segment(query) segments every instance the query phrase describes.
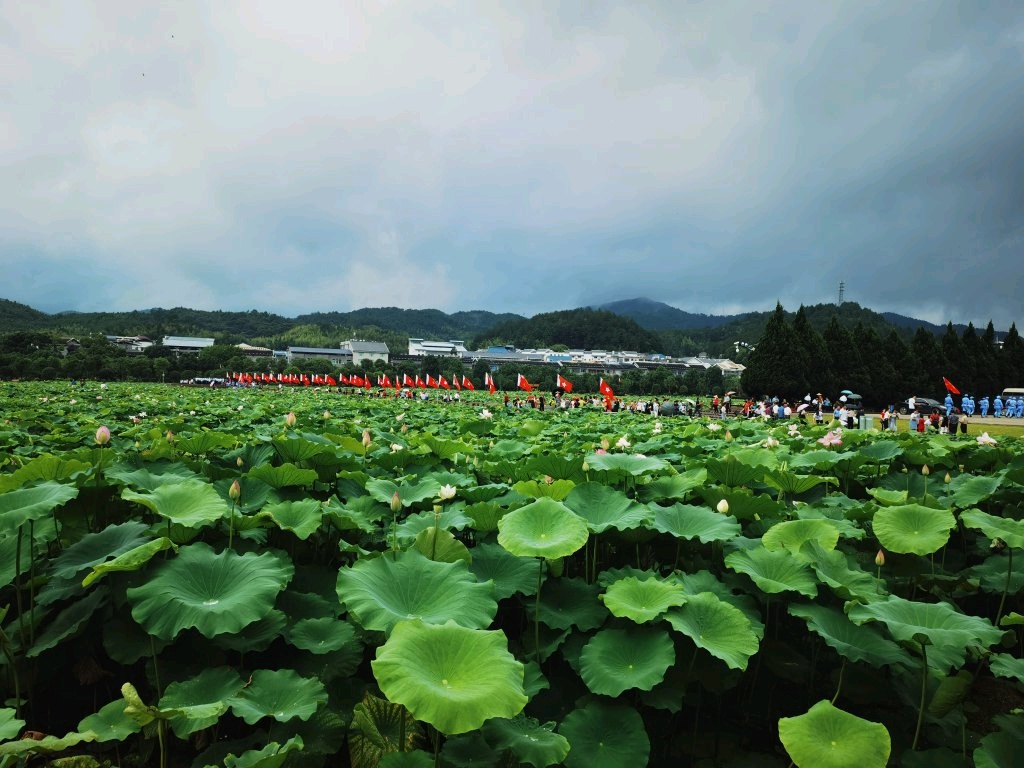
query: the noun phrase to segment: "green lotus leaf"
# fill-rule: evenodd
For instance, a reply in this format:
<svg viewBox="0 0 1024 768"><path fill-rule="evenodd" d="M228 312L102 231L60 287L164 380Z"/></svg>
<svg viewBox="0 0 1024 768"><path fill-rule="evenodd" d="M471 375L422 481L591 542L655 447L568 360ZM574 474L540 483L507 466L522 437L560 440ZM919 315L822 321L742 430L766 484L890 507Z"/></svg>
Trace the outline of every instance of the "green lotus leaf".
<svg viewBox="0 0 1024 768"><path fill-rule="evenodd" d="M493 581L495 596L499 601L516 593L528 596L536 594L538 577L538 562L531 558L515 556L496 543L485 542L475 546L472 551L473 557L470 568L479 582Z"/></svg>
<svg viewBox="0 0 1024 768"><path fill-rule="evenodd" d="M700 495L706 505L712 508L717 508L718 503L723 500L727 501L729 508L729 516L741 520L772 520L783 516L783 506L769 495L764 493L755 494L747 488L728 488L720 486L703 486L700 490Z"/></svg>
<svg viewBox="0 0 1024 768"><path fill-rule="evenodd" d="M712 592L703 592L689 597L684 605L670 610L665 617L674 629L690 638L695 644L726 663L730 668L744 670L750 657L758 652L759 640L751 622L740 609L720 599Z"/></svg>
<svg viewBox="0 0 1024 768"><path fill-rule="evenodd" d="M854 558L838 550L825 550L812 543L804 547L801 554L809 563L820 581L831 589L839 597L845 600L857 598L866 602L876 598L880 592L877 577L862 570L856 564Z"/></svg>
<svg viewBox="0 0 1024 768"><path fill-rule="evenodd" d="M283 723L296 717L302 720L308 720L320 705L327 701L327 693L319 679L302 677L290 669L277 670L257 670L251 674L251 681L235 696L229 699L228 703L233 713L251 726L266 716Z"/></svg>
<svg viewBox="0 0 1024 768"><path fill-rule="evenodd" d="M814 542L825 550L834 550L840 536L838 528L829 521L821 519L798 519L777 523L762 534L762 545L769 551L783 550L794 556L800 556L802 547L809 542Z"/></svg>
<svg viewBox="0 0 1024 768"><path fill-rule="evenodd" d="M148 532L150 526L140 521L129 521L121 524L113 524L96 533L88 533L66 549L53 561L52 573L56 579L73 579L80 571L94 566L116 557L150 540Z"/></svg>
<svg viewBox="0 0 1024 768"><path fill-rule="evenodd" d="M278 466L266 464L253 468L247 473L247 477L262 482L275 489L279 489L291 486L300 486L304 487L311 486L318 478L317 471L309 469L301 469L290 463L285 463Z"/></svg>
<svg viewBox="0 0 1024 768"><path fill-rule="evenodd" d="M16 717L16 710L11 708L0 709L0 740L5 741L16 738L22 731L26 723Z"/></svg>
<svg viewBox="0 0 1024 768"><path fill-rule="evenodd" d="M928 705L928 713L938 718L943 718L963 703L974 681L973 675L966 670L960 670L955 674L947 675L941 680Z"/></svg>
<svg viewBox="0 0 1024 768"><path fill-rule="evenodd" d="M137 571L147 563L159 552L172 548L177 549L177 545L166 537L160 537L149 541L121 554L113 559L95 566L92 570L82 581L82 586L87 587L107 573L114 572Z"/></svg>
<svg viewBox="0 0 1024 768"><path fill-rule="evenodd" d="M582 578L558 578L547 580L541 592L539 619L541 623L554 629L567 629L574 626L585 632L600 626L607 617L607 610L600 601L598 585L589 584ZM535 608L532 601L528 607L528 614L532 619Z"/></svg>
<svg viewBox="0 0 1024 768"><path fill-rule="evenodd" d="M502 517L498 523L498 543L513 555L551 559L572 555L586 544L589 534L587 522L561 503L548 498L541 498Z"/></svg>
<svg viewBox="0 0 1024 768"><path fill-rule="evenodd" d="M637 503L621 491L596 482L588 482L574 487L564 500L566 507L585 519L592 533L601 533L610 528L624 530L646 526L653 518L653 511L645 505Z"/></svg>
<svg viewBox="0 0 1024 768"><path fill-rule="evenodd" d="M1024 734L1024 721L1019 712L1014 714L1000 715L993 718L993 723L999 726L1000 730L989 734L981 739L979 746L973 753L975 768L1019 768L1024 762L1020 747Z"/></svg>
<svg viewBox="0 0 1024 768"><path fill-rule="evenodd" d="M1015 612L1011 612L1004 616L1003 616L999 623L1002 626L1008 627L1011 626L1024 626L1024 615Z"/></svg>
<svg viewBox="0 0 1024 768"><path fill-rule="evenodd" d="M687 505L678 503L670 507L656 509L653 528L681 539L698 539L703 543L728 540L740 535L742 530L738 521L731 516L722 514L706 506Z"/></svg>
<svg viewBox="0 0 1024 768"><path fill-rule="evenodd" d="M304 745L301 737L295 736L283 744L272 742L260 749L249 750L238 756L229 753L223 760L224 768L281 768L292 752L302 751Z"/></svg>
<svg viewBox="0 0 1024 768"><path fill-rule="evenodd" d="M964 525L969 528L979 529L988 539L1001 539L1008 547L1015 548L1024 547L1024 520L1016 520L995 516L976 509L971 509L963 512L960 517Z"/></svg>
<svg viewBox="0 0 1024 768"><path fill-rule="evenodd" d="M830 483L838 486L838 480L834 477L818 475L803 475L779 468L767 472L764 476L764 482L769 486L789 495L800 495L823 483Z"/></svg>
<svg viewBox="0 0 1024 768"><path fill-rule="evenodd" d="M1016 658L1007 654L993 654L989 660L991 673L998 677L1011 678L1016 679L1019 683L1024 683L1024 659Z"/></svg>
<svg viewBox="0 0 1024 768"><path fill-rule="evenodd" d="M647 765L651 746L641 716L633 707L601 700L589 700L584 706L569 713L560 724L558 730L570 742L570 751L564 762L567 768L618 768Z"/></svg>
<svg viewBox="0 0 1024 768"><path fill-rule="evenodd" d="M431 561L414 549L394 557L390 555L356 561L354 565L339 572L337 580L337 594L357 623L366 629L390 632L397 622L413 618L434 624L440 624L451 620L463 626L474 628L486 627L493 621L497 608L492 585L478 582L463 561L448 563Z"/></svg>
<svg viewBox="0 0 1024 768"><path fill-rule="evenodd" d="M951 495L955 506L962 509L974 506L993 495L1002 483L1002 478L997 476L986 476L961 474L952 480L947 488Z"/></svg>
<svg viewBox="0 0 1024 768"><path fill-rule="evenodd" d="M378 765L378 768L434 768L435 762L433 758L428 752L421 750L416 751L396 752L390 753L384 756Z"/></svg>
<svg viewBox="0 0 1024 768"><path fill-rule="evenodd" d="M554 480L550 483L533 480L527 480L516 482L511 490L525 497L534 499L543 498L549 498L559 501L563 501L575 487L575 482L568 480Z"/></svg>
<svg viewBox="0 0 1024 768"><path fill-rule="evenodd" d="M71 732L62 737L57 737L48 735L40 739L26 738L0 743L0 758L11 756L25 757L36 754L51 754L65 751L84 742L90 742L95 741L95 734L89 731Z"/></svg>
<svg viewBox="0 0 1024 768"><path fill-rule="evenodd" d="M427 478L414 485L404 484L400 486L388 480L380 479L367 480L365 488L372 498L385 504L390 504L394 493L398 493L404 507L413 506L421 502L437 498L442 484L432 478Z"/></svg>
<svg viewBox="0 0 1024 768"><path fill-rule="evenodd" d="M183 453L195 455L203 455L215 450L232 447L235 443L235 437L224 433L213 431L204 431L191 435L177 436L175 443L176 448Z"/></svg>
<svg viewBox="0 0 1024 768"><path fill-rule="evenodd" d="M879 505L884 506L890 506L905 505L910 495L906 489L900 490L896 490L879 487L875 487L867 489L868 494L876 500Z"/></svg>
<svg viewBox="0 0 1024 768"><path fill-rule="evenodd" d="M450 531L432 527L419 532L411 547L429 559L444 562L452 562L461 561L471 565L473 556L467 546L456 538Z"/></svg>
<svg viewBox="0 0 1024 768"><path fill-rule="evenodd" d="M282 462L296 464L328 451L333 451L332 444L312 440L305 437L279 436L272 441L272 446Z"/></svg>
<svg viewBox="0 0 1024 768"><path fill-rule="evenodd" d="M435 516L434 511L424 511L408 515L399 525L397 531L399 541L403 543L411 542L424 531L433 528L436 524L438 528L449 531L454 530L461 531L472 526L474 521L465 513L465 508L460 501L455 504L448 504L439 515Z"/></svg>
<svg viewBox="0 0 1024 768"><path fill-rule="evenodd" d="M285 633L285 637L291 645L314 654L320 655L339 650L344 647L357 643L354 627L347 622L330 617L302 619L298 621Z"/></svg>
<svg viewBox="0 0 1024 768"><path fill-rule="evenodd" d="M231 507L216 491L213 487L200 480L184 480L178 483L162 485L150 493L138 493L126 488L121 495L123 499L141 504L162 517L187 528L199 528L227 518L231 511Z"/></svg>
<svg viewBox="0 0 1024 768"><path fill-rule="evenodd" d="M685 499L691 491L704 485L707 481L707 470L702 467L698 467L679 474L666 477L658 477L638 489L639 498L646 503L664 500Z"/></svg>
<svg viewBox="0 0 1024 768"><path fill-rule="evenodd" d="M258 514L258 518L270 520L281 529L292 532L299 540L305 540L318 530L322 522L322 509L319 500L306 498L299 501L285 501L268 505Z"/></svg>
<svg viewBox="0 0 1024 768"><path fill-rule="evenodd" d="M502 718L495 718L488 721L481 727L484 737L492 748L511 751L519 764L525 763L538 768L559 764L565 759L570 749L568 740L563 736L554 732L554 723L541 724L533 718L520 715L510 719Z"/></svg>
<svg viewBox="0 0 1024 768"><path fill-rule="evenodd" d="M682 605L686 600L683 587L679 584L653 578L642 580L635 577L628 577L610 584L601 598L607 608L614 616L627 618L641 624L655 619L670 608Z"/></svg>
<svg viewBox="0 0 1024 768"><path fill-rule="evenodd" d="M41 480L64 481L75 479L76 475L89 471L94 464L82 460L48 454L44 454L29 461L19 468L7 475L0 476L0 494Z"/></svg>
<svg viewBox="0 0 1024 768"><path fill-rule="evenodd" d="M207 637L236 632L270 613L277 595L291 579L294 570L291 563L272 553L238 555L233 549L217 553L206 543L196 543L181 548L175 558L161 563L144 585L126 590L133 616L150 634L165 640L174 639L183 629L194 628Z"/></svg>
<svg viewBox="0 0 1024 768"><path fill-rule="evenodd" d="M213 644L220 648L235 651L241 653L248 653L265 650L280 637L284 634L288 621L283 612L275 608L265 615L236 632L219 634L212 639Z"/></svg>
<svg viewBox="0 0 1024 768"><path fill-rule="evenodd" d="M835 466L845 459L844 454L823 449L816 449L796 454L791 456L788 463L790 468L797 469L802 469L807 468L819 470L829 469Z"/></svg>
<svg viewBox="0 0 1024 768"><path fill-rule="evenodd" d="M582 483L586 479L582 469L582 459L578 456L569 457L552 453L532 457L526 462L525 469L534 477L548 476L557 479L563 479L570 480L576 483Z"/></svg>
<svg viewBox="0 0 1024 768"><path fill-rule="evenodd" d="M891 749L890 735L883 725L863 719L839 709L825 699L811 707L806 714L789 718L780 718L778 726L780 739L797 768L883 768L887 765Z"/></svg>
<svg viewBox="0 0 1024 768"><path fill-rule="evenodd" d="M675 661L675 652L672 640L667 631L651 627L631 627L626 629L604 629L596 633L583 648L580 657L580 673L585 684L594 693L615 697L627 690L635 689L649 691L664 678L665 672Z"/></svg>
<svg viewBox="0 0 1024 768"><path fill-rule="evenodd" d="M877 668L895 665L911 666L913 660L902 647L874 631L867 625L853 624L844 613L833 608L815 604L797 604L793 603L788 606L788 612L792 615L805 620L809 628L817 634L831 647L848 660L855 662L863 661Z"/></svg>
<svg viewBox="0 0 1024 768"><path fill-rule="evenodd" d="M176 736L183 739L191 734L214 725L229 708L228 702L242 690L245 683L235 670L225 667L211 667L191 679L169 683L157 707L163 710L175 710L179 713L169 721Z"/></svg>
<svg viewBox="0 0 1024 768"><path fill-rule="evenodd" d="M56 508L77 497L79 492L78 488L53 481L47 481L34 486L0 493L0 534L15 534L20 526L30 521L38 520L52 513Z"/></svg>
<svg viewBox="0 0 1024 768"><path fill-rule="evenodd" d="M859 451L860 455L875 463L890 461L903 454L903 447L897 442L893 440L877 440L869 444L860 446Z"/></svg>
<svg viewBox="0 0 1024 768"><path fill-rule="evenodd" d="M386 754L413 750L424 743L420 726L404 707L366 693L359 704L355 705L348 737L350 761L353 766L376 766Z"/></svg>
<svg viewBox="0 0 1024 768"><path fill-rule="evenodd" d="M637 477L638 476L656 472L668 468L668 463L661 459L629 454L615 453L595 454L587 456L586 461L592 471L605 471Z"/></svg>
<svg viewBox="0 0 1024 768"><path fill-rule="evenodd" d="M940 669L963 666L967 648L983 650L1000 641L1004 632L995 627L985 618L960 614L948 603L928 603L912 601L890 595L886 599L864 605L852 605L847 612L850 619L858 624L870 621L882 621L896 641L916 645L925 638L930 666Z"/></svg>
<svg viewBox="0 0 1024 768"><path fill-rule="evenodd" d="M465 513L472 521L472 527L476 532L485 533L498 530L498 521L507 513L507 509L495 502L481 502L469 505L465 509Z"/></svg>
<svg viewBox="0 0 1024 768"><path fill-rule="evenodd" d="M817 593L817 583L812 573L806 564L794 558L784 550L770 551L762 547L752 549L736 551L726 556L725 561L726 565L733 570L748 575L763 592L773 594L795 591L813 598Z"/></svg>
<svg viewBox="0 0 1024 768"><path fill-rule="evenodd" d="M201 476L181 463L155 462L142 467L119 464L115 464L105 470L106 477L117 484L137 490L151 492L164 485L188 479L195 480L202 480Z"/></svg>
<svg viewBox="0 0 1024 768"><path fill-rule="evenodd" d="M873 530L882 547L892 552L926 555L936 552L947 543L951 531L956 525L956 520L949 510L932 509L918 504L905 505L881 508L875 513L872 524Z"/></svg>
<svg viewBox="0 0 1024 768"><path fill-rule="evenodd" d="M100 588L89 593L84 597L64 609L49 623L42 630L36 637L34 644L26 651L26 656L31 658L37 656L44 651L54 647L62 641L78 632L96 613L100 607L107 602L109 595L106 589Z"/></svg>
<svg viewBox="0 0 1024 768"><path fill-rule="evenodd" d="M451 735L475 730L492 717L515 717L528 702L523 689L524 667L507 651L507 641L503 632L472 629L449 622L443 625L432 625L417 620L398 623L370 666L381 689L390 701L404 705L416 719L428 722L443 733Z"/></svg>
<svg viewBox="0 0 1024 768"><path fill-rule="evenodd" d="M90 732L94 734L96 742L123 741L133 734L140 732L143 726L125 714L125 702L123 698L119 698L104 706L96 713L88 716L80 721L77 730L81 732Z"/></svg>
<svg viewBox="0 0 1024 768"><path fill-rule="evenodd" d="M1024 589L1024 558L1020 557L1009 559L1013 549L1005 549L1002 553L990 555L980 564L968 569L967 573L970 577L978 580L982 591L1000 594L1008 587L1009 594L1015 594Z"/></svg>
<svg viewBox="0 0 1024 768"><path fill-rule="evenodd" d="M501 765L502 754L490 746L485 739L481 731L473 731L468 733L447 738L441 751L442 765L453 768L481 768Z"/></svg>

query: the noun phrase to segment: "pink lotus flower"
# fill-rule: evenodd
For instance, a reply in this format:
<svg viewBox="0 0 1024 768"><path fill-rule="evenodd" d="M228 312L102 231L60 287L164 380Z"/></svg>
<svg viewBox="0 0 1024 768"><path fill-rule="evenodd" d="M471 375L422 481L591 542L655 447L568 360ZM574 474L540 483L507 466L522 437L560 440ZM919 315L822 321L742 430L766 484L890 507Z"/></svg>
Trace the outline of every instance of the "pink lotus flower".
<svg viewBox="0 0 1024 768"><path fill-rule="evenodd" d="M96 444L102 446L108 444L111 438L111 434L109 429L107 426L103 425L96 430L95 439Z"/></svg>
<svg viewBox="0 0 1024 768"><path fill-rule="evenodd" d="M841 434L837 431L830 431L816 441L824 446L838 445L842 444Z"/></svg>

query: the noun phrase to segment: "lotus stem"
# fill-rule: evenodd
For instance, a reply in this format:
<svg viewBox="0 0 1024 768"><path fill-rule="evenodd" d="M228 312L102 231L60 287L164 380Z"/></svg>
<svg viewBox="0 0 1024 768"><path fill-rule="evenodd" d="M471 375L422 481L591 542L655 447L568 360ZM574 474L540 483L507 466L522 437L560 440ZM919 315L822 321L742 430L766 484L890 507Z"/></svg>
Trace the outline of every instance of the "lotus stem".
<svg viewBox="0 0 1024 768"><path fill-rule="evenodd" d="M845 655L842 660L842 663L840 668L838 682L836 691L830 703L834 705L840 695L843 683L844 674L847 661Z"/></svg>
<svg viewBox="0 0 1024 768"><path fill-rule="evenodd" d="M229 522L229 537L228 548L231 549L233 544L233 537L234 523L235 509L236 505L234 501L232 501L232 505Z"/></svg>
<svg viewBox="0 0 1024 768"><path fill-rule="evenodd" d="M18 619L20 642L24 645L25 639L24 618L21 591L21 559L22 545L23 525L19 525L18 530L16 544L15 571L15 594L18 613Z"/></svg>
<svg viewBox="0 0 1024 768"><path fill-rule="evenodd" d="M35 577L35 551L34 520L29 520L30 536L30 564L29 597L30 604L29 608L30 614L29 632L30 636L30 643L34 645L34 632L35 628L34 611L34 607L35 597L34 593Z"/></svg>
<svg viewBox="0 0 1024 768"><path fill-rule="evenodd" d="M1008 592L1010 587L1012 575L1012 558L1013 548L1008 546L1008 563L1007 576L994 623L997 628L1002 617Z"/></svg>
<svg viewBox="0 0 1024 768"><path fill-rule="evenodd" d="M917 751L919 738L923 721L925 702L927 691L927 675L928 671L926 645L919 641L922 653L922 673L921 692L919 706L919 712L912 747L912 751Z"/></svg>
<svg viewBox="0 0 1024 768"><path fill-rule="evenodd" d="M538 579L535 600L534 635L534 659L539 666L540 663L539 615L541 587L542 583L544 567L544 558L538 558L539 567L538 572Z"/></svg>
<svg viewBox="0 0 1024 768"><path fill-rule="evenodd" d="M440 759L441 733L434 727L434 768L440 768L441 764Z"/></svg>
<svg viewBox="0 0 1024 768"><path fill-rule="evenodd" d="M15 709L16 717L20 718L21 710L20 680L18 674L14 658L10 648L11 644L8 636L1 627L0 630L0 645L7 660L13 681L15 696Z"/></svg>

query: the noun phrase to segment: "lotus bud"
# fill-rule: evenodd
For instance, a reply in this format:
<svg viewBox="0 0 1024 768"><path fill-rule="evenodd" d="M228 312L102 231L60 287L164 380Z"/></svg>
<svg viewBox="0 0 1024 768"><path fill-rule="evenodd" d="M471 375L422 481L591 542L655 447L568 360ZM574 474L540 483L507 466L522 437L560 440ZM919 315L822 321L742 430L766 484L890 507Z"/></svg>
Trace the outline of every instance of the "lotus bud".
<svg viewBox="0 0 1024 768"><path fill-rule="evenodd" d="M930 475L930 470L927 464L925 464L924 466L923 464L921 471L922 475L926 476Z"/></svg>
<svg viewBox="0 0 1024 768"><path fill-rule="evenodd" d="M944 478L944 483L948 484L950 483L952 479L950 474L947 470L947 472Z"/></svg>
<svg viewBox="0 0 1024 768"><path fill-rule="evenodd" d="M610 447L610 440L606 437L601 439L601 446L606 452Z"/></svg>
<svg viewBox="0 0 1024 768"><path fill-rule="evenodd" d="M288 429L294 427L296 423L296 416L294 412L289 412L285 415L284 420L285 425Z"/></svg>
<svg viewBox="0 0 1024 768"><path fill-rule="evenodd" d="M232 501L236 502L239 500L241 493L240 483L239 483L238 479L234 479L229 489L228 494Z"/></svg>
<svg viewBox="0 0 1024 768"><path fill-rule="evenodd" d="M730 430L726 430L724 437L725 442L729 442L733 440L733 437Z"/></svg>
<svg viewBox="0 0 1024 768"><path fill-rule="evenodd" d="M875 556L874 561L876 566L881 567L885 565L885 560L884 551L881 549L879 549Z"/></svg>
<svg viewBox="0 0 1024 768"><path fill-rule="evenodd" d="M109 429L107 426L103 425L96 430L95 439L96 444L102 446L108 444L111 438L111 434Z"/></svg>
<svg viewBox="0 0 1024 768"><path fill-rule="evenodd" d="M408 425L404 423L403 423L400 431L401 431L402 434L406 434L408 431Z"/></svg>
<svg viewBox="0 0 1024 768"><path fill-rule="evenodd" d="M727 500L723 498L718 503L716 506L717 511L722 514L727 514L729 510L729 505Z"/></svg>
<svg viewBox="0 0 1024 768"><path fill-rule="evenodd" d="M364 429L362 436L362 444L365 448L369 448L371 444L372 440L371 435L369 429Z"/></svg>
<svg viewBox="0 0 1024 768"><path fill-rule="evenodd" d="M439 496L442 501L452 499L456 494L457 489L453 486L448 484L441 487L439 492Z"/></svg>
<svg viewBox="0 0 1024 768"><path fill-rule="evenodd" d="M236 459L236 466L240 468L245 465L244 464L244 459L240 456L239 455Z"/></svg>
<svg viewBox="0 0 1024 768"><path fill-rule="evenodd" d="M168 443L173 442L175 438L175 434L171 430L167 430L165 437L165 438Z"/></svg>
<svg viewBox="0 0 1024 768"><path fill-rule="evenodd" d="M323 414L323 418L326 420L331 418L331 414L330 414L329 410L324 410Z"/></svg>
<svg viewBox="0 0 1024 768"><path fill-rule="evenodd" d="M398 492L395 490L391 499L390 506L393 513L397 514L402 508L403 504Z"/></svg>
<svg viewBox="0 0 1024 768"><path fill-rule="evenodd" d="M582 464L582 469L585 473L590 471L590 466L588 462L584 461Z"/></svg>

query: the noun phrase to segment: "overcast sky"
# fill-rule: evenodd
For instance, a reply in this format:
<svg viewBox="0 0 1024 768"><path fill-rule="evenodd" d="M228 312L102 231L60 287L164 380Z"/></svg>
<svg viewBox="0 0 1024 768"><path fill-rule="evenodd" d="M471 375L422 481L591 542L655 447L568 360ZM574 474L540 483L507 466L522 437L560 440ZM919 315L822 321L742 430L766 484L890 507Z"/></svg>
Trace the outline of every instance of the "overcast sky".
<svg viewBox="0 0 1024 768"><path fill-rule="evenodd" d="M1024 251L1024 5L1014 0L839 2L618 2L371 0L196 2L0 0L0 295L46 311L174 307L272 311L283 315L384 306L536 313L644 296L693 312L724 313L836 301L843 280L848 301L935 322L1020 323Z"/></svg>

